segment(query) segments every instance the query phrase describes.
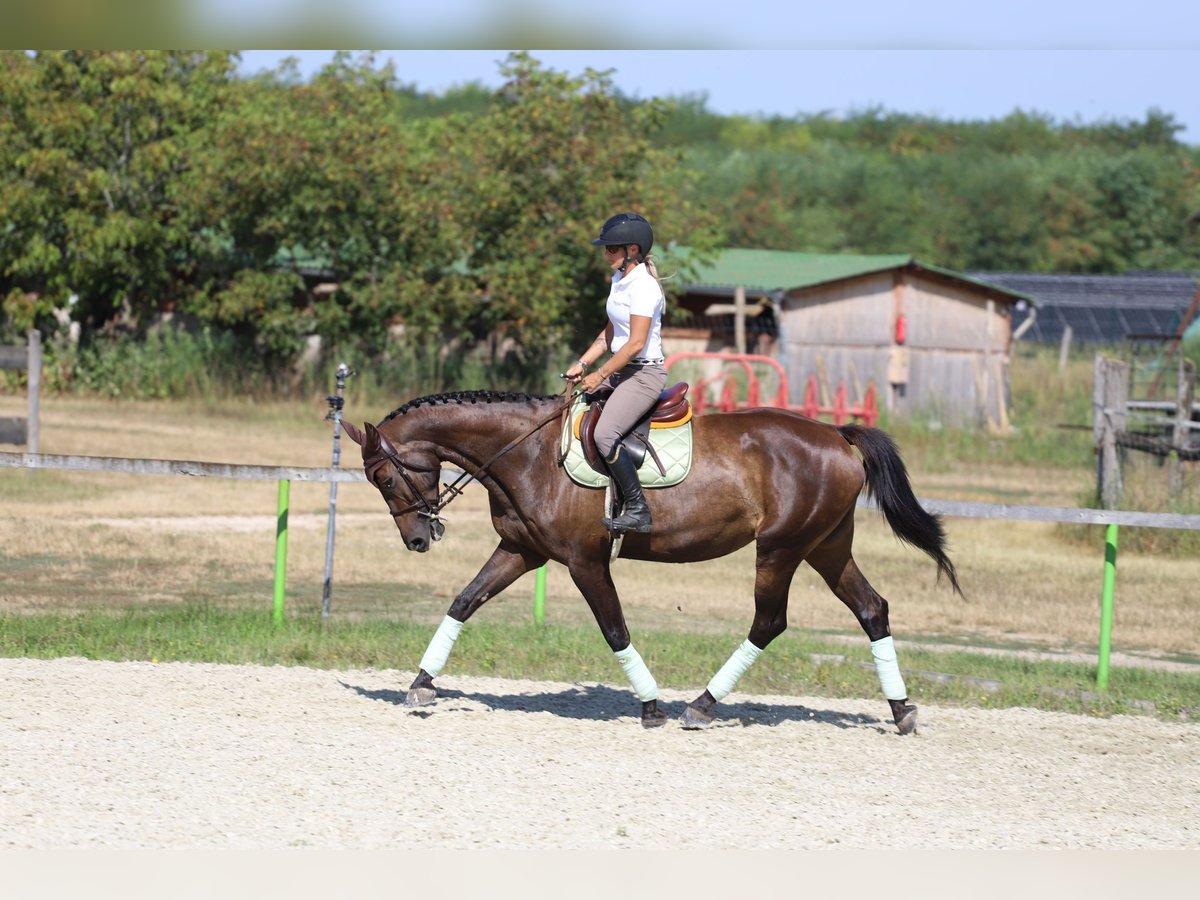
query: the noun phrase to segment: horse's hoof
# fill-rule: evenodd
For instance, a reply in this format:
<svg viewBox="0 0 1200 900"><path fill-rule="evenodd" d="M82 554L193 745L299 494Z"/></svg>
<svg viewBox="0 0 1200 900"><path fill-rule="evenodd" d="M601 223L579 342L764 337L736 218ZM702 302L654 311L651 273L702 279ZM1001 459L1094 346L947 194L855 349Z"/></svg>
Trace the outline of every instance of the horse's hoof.
<svg viewBox="0 0 1200 900"><path fill-rule="evenodd" d="M437 693L435 689L428 687L411 688L407 693L404 702L404 706L411 708L426 706L433 704L437 697Z"/></svg>
<svg viewBox="0 0 1200 900"><path fill-rule="evenodd" d="M689 730L699 730L708 728L712 723L714 718L712 714L700 711L691 706L687 706L680 719L683 728Z"/></svg>
<svg viewBox="0 0 1200 900"><path fill-rule="evenodd" d="M641 717L641 721L642 727L647 729L660 727L665 724L667 720L667 713L659 707L657 700L643 702Z"/></svg>
<svg viewBox="0 0 1200 900"><path fill-rule="evenodd" d="M896 719L896 723L899 733L903 735L914 733L917 727L918 715L918 710L916 706L912 705L906 705L904 709L903 715Z"/></svg>

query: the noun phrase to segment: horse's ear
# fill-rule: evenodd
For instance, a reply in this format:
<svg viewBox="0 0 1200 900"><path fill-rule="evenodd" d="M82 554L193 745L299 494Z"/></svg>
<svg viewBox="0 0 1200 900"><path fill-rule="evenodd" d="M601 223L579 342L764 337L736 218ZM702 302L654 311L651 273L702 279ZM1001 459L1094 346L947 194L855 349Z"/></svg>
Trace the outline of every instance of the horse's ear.
<svg viewBox="0 0 1200 900"><path fill-rule="evenodd" d="M350 422L343 420L342 425L345 432L355 443L361 446L365 438L364 434Z"/></svg>
<svg viewBox="0 0 1200 900"><path fill-rule="evenodd" d="M360 442L362 449L362 455L364 460L371 459L380 452L381 438L380 433L376 427L369 423L365 423L365 439Z"/></svg>

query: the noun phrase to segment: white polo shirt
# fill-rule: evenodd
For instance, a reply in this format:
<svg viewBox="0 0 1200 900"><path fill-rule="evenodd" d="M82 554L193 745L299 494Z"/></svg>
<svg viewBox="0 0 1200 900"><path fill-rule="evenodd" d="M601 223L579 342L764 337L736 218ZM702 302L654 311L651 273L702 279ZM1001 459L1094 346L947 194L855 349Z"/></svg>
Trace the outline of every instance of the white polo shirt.
<svg viewBox="0 0 1200 900"><path fill-rule="evenodd" d="M647 316L652 320L646 344L636 356L655 359L663 357L661 337L661 321L665 306L664 296L659 284L643 263L623 273L618 272L613 275L606 311L614 330L611 352L615 353L629 340L631 315Z"/></svg>

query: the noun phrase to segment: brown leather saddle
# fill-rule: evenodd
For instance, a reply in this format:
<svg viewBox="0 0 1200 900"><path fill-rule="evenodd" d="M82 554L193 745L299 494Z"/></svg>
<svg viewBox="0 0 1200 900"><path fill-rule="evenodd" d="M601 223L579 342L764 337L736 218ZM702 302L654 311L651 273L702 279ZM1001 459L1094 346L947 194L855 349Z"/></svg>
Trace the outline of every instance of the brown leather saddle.
<svg viewBox="0 0 1200 900"><path fill-rule="evenodd" d="M648 454L652 456L661 473L665 475L665 469L654 453L649 441L650 427L670 427L683 424L690 420L692 411L690 402L686 396L689 386L687 382L678 382L662 392L656 404L621 441L637 468L641 468ZM576 436L580 441L588 464L599 473L608 474L594 439L595 428L606 401L613 391L611 387L604 386L584 397L589 405L576 424Z"/></svg>

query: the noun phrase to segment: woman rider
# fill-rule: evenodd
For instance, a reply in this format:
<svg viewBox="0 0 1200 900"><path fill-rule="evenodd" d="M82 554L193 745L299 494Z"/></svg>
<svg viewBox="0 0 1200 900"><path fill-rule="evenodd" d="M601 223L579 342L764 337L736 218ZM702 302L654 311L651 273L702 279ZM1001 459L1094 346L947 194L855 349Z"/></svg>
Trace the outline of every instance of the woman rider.
<svg viewBox="0 0 1200 900"><path fill-rule="evenodd" d="M604 518L604 525L614 532L649 532L652 519L632 460L620 441L656 403L667 382L661 339L661 320L665 304L654 263L649 257L654 233L648 220L635 213L619 213L606 221L593 245L602 246L610 268L614 271L606 307L608 324L565 374L569 380L591 393L604 384L614 388L594 429L595 442L624 499L624 511L612 519ZM608 351L610 358L592 374L586 371Z"/></svg>

